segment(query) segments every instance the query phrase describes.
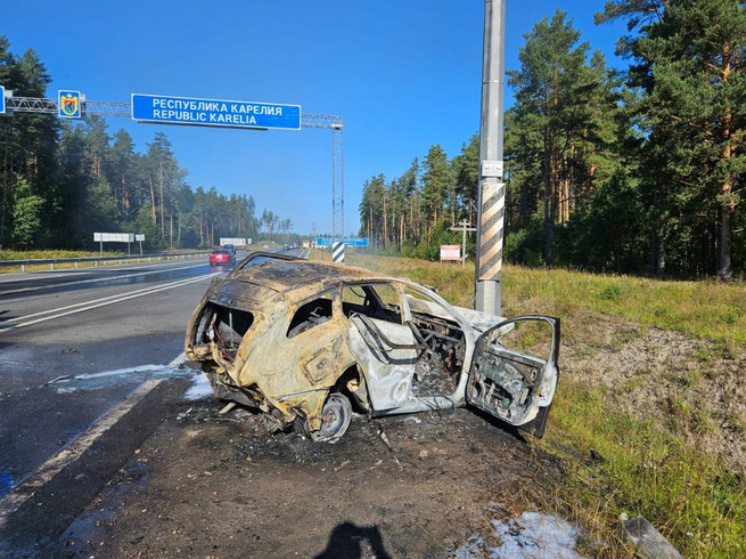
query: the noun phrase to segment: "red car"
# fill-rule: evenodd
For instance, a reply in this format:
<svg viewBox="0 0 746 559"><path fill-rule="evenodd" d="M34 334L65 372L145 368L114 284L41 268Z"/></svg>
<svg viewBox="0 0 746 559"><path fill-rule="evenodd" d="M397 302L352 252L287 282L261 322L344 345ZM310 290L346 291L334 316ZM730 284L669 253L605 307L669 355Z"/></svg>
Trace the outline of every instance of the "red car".
<svg viewBox="0 0 746 559"><path fill-rule="evenodd" d="M210 266L234 266L236 262L236 256L232 251L223 249L219 249L213 251L210 256L209 260Z"/></svg>

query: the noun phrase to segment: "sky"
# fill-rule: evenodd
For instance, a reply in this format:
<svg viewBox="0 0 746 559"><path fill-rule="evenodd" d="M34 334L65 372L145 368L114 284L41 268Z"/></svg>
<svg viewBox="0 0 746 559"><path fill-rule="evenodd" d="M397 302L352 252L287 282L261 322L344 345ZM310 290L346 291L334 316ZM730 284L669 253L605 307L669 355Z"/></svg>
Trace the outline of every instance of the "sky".
<svg viewBox="0 0 746 559"><path fill-rule="evenodd" d="M35 0L31 3L0 0L0 33L9 39L12 52L19 55L30 48L37 52L52 78L46 97L56 98L58 89L80 90L90 100L129 102L131 93L300 105L304 114L341 115L344 121L344 234L356 234L360 226L358 209L364 182L383 172L388 182L406 172L415 156L422 161L431 145L440 144L452 159L479 129L480 117L484 19L484 0L226 0L211 2L200 0L57 1ZM320 234L332 232L332 138L330 130L248 130L140 123L114 116L107 120L112 137L122 127L133 137L137 150L144 153L156 132L165 132L191 186L214 187L225 195L253 195L259 215L264 208L293 223L293 233ZM625 29L621 23L594 26L593 14L603 9L604 0L506 0L506 69L519 69L518 53L536 22L562 9L581 32L581 40L604 52L611 66L624 66L614 55L614 45ZM505 109L512 103L512 92L506 86Z"/></svg>

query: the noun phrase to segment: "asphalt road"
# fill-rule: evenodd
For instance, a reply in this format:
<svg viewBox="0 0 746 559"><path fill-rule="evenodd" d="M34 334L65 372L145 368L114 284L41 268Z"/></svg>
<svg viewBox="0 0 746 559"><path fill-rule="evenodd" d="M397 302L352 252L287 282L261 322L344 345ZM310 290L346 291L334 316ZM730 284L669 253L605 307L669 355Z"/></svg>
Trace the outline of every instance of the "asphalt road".
<svg viewBox="0 0 746 559"><path fill-rule="evenodd" d="M0 275L0 498L14 489L36 469L152 375L169 373L168 365L182 354L185 325L212 278L225 274L228 269L210 268L205 257L197 260L77 270Z"/></svg>

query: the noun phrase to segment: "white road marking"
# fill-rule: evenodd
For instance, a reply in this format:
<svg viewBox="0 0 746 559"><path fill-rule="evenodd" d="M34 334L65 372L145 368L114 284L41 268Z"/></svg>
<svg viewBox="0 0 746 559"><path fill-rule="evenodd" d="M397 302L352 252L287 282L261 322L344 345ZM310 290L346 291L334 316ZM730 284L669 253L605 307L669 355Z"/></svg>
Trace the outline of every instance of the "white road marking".
<svg viewBox="0 0 746 559"><path fill-rule="evenodd" d="M165 379L149 379L124 399L121 403L103 415L87 430L56 454L41 465L20 485L0 500L0 528L6 523L9 516L16 512L22 505L32 497L48 482L68 465L76 460L102 435L115 424L149 393ZM167 365L171 367L180 365L187 360L184 351ZM150 369L157 366L149 365L135 369ZM99 373L104 375L109 373Z"/></svg>
<svg viewBox="0 0 746 559"><path fill-rule="evenodd" d="M0 501L0 528L6 523L9 516L14 513L40 489L68 465L76 460L102 435L116 423L151 391L163 381L163 379L151 379L144 383L117 406L102 416L85 432L39 467L30 477Z"/></svg>
<svg viewBox="0 0 746 559"><path fill-rule="evenodd" d="M87 311L132 299L191 284L219 275L219 271L212 273L155 287L141 289L126 293L49 310L22 317L8 319L4 326L0 327L0 332L12 330ZM44 315L52 315L32 320L28 319ZM7 324L12 322L16 324Z"/></svg>

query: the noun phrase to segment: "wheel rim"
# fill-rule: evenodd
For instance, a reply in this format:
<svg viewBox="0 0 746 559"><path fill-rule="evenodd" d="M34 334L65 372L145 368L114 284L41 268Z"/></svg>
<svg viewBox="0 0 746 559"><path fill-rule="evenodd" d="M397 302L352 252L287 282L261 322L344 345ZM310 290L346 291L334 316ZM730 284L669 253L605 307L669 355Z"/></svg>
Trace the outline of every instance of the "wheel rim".
<svg viewBox="0 0 746 559"><path fill-rule="evenodd" d="M335 393L329 396L322 410L321 424L321 428L316 434L315 438L319 441L329 441L336 440L343 436L349 426L351 419L351 407L349 401L344 395Z"/></svg>

